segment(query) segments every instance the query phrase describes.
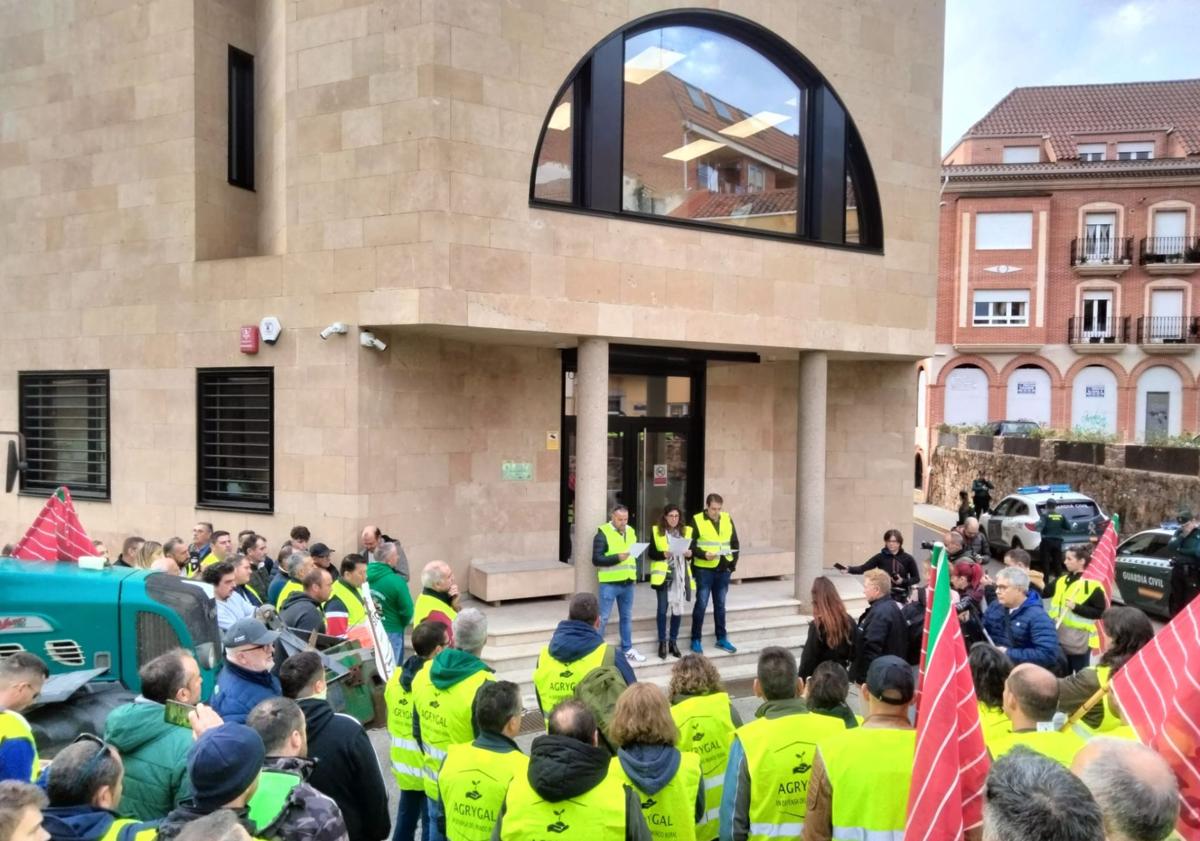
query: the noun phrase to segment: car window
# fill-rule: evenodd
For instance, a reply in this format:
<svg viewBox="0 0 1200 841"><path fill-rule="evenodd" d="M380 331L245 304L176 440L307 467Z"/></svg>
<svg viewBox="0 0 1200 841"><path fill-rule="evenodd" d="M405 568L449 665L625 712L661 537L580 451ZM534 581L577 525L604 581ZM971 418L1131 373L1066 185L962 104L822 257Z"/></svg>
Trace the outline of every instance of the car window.
<svg viewBox="0 0 1200 841"><path fill-rule="evenodd" d="M1057 512L1065 517L1069 522L1084 521L1089 520L1099 516L1099 510L1094 502L1082 500L1077 501L1059 502L1057 506ZM1037 505L1038 516L1045 514L1045 503Z"/></svg>
<svg viewBox="0 0 1200 841"><path fill-rule="evenodd" d="M1015 500L1009 499L1005 499L997 506L993 514L998 517L1003 517L1008 516L1013 507Z"/></svg>
<svg viewBox="0 0 1200 841"><path fill-rule="evenodd" d="M1028 506L1024 503L1017 500L1014 500L1010 510L1010 516L1018 517L1021 516L1027 516L1029 512Z"/></svg>
<svg viewBox="0 0 1200 841"><path fill-rule="evenodd" d="M1145 557L1162 558L1169 558L1167 547L1170 537L1152 532L1148 532L1136 535L1121 546L1119 553L1123 555L1137 555Z"/></svg>

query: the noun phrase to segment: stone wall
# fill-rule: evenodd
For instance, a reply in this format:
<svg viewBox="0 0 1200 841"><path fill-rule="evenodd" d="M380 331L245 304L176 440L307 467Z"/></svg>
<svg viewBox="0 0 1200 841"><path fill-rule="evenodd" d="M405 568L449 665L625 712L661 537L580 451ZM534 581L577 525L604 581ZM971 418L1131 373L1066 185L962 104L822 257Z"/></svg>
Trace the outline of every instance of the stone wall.
<svg viewBox="0 0 1200 841"><path fill-rule="evenodd" d="M957 494L959 490L970 490L971 481L982 473L995 485L994 502L1024 484L1066 483L1095 499L1106 514L1121 514L1123 533L1158 526L1161 522L1174 516L1181 506L1194 510L1200 502L1200 477L1171 475L1111 466L1097 466L1045 458L1035 458L938 446L932 458L928 497L931 504L954 510L958 506ZM1053 451L1044 446L1043 453Z"/></svg>

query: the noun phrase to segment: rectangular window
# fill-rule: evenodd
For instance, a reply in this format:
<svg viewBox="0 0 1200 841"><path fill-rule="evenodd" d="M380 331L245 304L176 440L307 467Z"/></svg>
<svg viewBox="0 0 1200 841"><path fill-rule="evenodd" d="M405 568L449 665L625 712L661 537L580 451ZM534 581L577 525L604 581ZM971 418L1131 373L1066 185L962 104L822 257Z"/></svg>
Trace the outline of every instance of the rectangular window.
<svg viewBox="0 0 1200 841"><path fill-rule="evenodd" d="M762 167L755 164L749 164L747 174L747 191L751 193L756 193L763 192L765 188L765 173Z"/></svg>
<svg viewBox="0 0 1200 841"><path fill-rule="evenodd" d="M708 110L702 93L699 89L689 84L684 83L688 94L694 106L704 111Z"/></svg>
<svg viewBox="0 0 1200 841"><path fill-rule="evenodd" d="M254 73L253 56L230 46L228 54L228 184L254 191Z"/></svg>
<svg viewBox="0 0 1200 841"><path fill-rule="evenodd" d="M976 214L976 250L1020 250L1032 248L1032 212L988 212Z"/></svg>
<svg viewBox="0 0 1200 841"><path fill-rule="evenodd" d="M734 119L733 113L727 104L715 97L710 97L717 115L723 119L732 122Z"/></svg>
<svg viewBox="0 0 1200 841"><path fill-rule="evenodd" d="M1147 160L1153 158L1154 150L1154 141L1139 141L1137 142L1122 142L1117 144L1118 160Z"/></svg>
<svg viewBox="0 0 1200 841"><path fill-rule="evenodd" d="M1106 144L1101 143L1078 144L1077 151L1080 160L1084 162L1092 162L1105 160L1106 150Z"/></svg>
<svg viewBox="0 0 1200 841"><path fill-rule="evenodd" d="M22 477L21 492L46 496L65 484L75 498L108 499L110 494L109 431L109 375L107 371L77 371L73 372L31 372L19 374L19 430L26 438L27 469Z"/></svg>
<svg viewBox="0 0 1200 841"><path fill-rule="evenodd" d="M973 326L1027 326L1029 294L1028 290L982 290L975 292L973 302Z"/></svg>
<svg viewBox="0 0 1200 841"><path fill-rule="evenodd" d="M230 369L199 369L197 376L197 505L234 510L273 511L273 369L266 366Z"/></svg>
<svg viewBox="0 0 1200 841"><path fill-rule="evenodd" d="M1040 148L1037 146L1005 146L1002 151L1002 163L1007 164L1034 163L1040 162Z"/></svg>

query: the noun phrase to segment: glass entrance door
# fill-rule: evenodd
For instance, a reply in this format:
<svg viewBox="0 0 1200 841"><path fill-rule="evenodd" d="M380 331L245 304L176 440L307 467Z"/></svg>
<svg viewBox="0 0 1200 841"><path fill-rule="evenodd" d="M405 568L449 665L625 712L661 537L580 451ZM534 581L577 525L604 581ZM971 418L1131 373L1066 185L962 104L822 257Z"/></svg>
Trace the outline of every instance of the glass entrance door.
<svg viewBox="0 0 1200 841"><path fill-rule="evenodd" d="M651 527L660 521L664 508L669 504L675 504L686 511L688 474L687 465L687 432L681 429L657 430L643 428L637 432L636 513L637 527L642 540L651 540ZM639 562L639 578L648 574L648 563L644 555Z"/></svg>

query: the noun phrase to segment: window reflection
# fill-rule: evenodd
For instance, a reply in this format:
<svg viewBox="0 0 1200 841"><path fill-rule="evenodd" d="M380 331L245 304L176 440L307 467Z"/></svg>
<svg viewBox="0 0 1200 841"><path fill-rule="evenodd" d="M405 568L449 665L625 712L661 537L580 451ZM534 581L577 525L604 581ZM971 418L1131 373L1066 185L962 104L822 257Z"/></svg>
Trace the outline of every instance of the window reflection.
<svg viewBox="0 0 1200 841"><path fill-rule="evenodd" d="M848 168L846 174L845 199L845 242L853 244L861 243L859 210L852 171Z"/></svg>
<svg viewBox="0 0 1200 841"><path fill-rule="evenodd" d="M625 40L623 210L787 233L796 232L803 92L775 65L737 40L703 28L676 26L647 31Z"/></svg>
<svg viewBox="0 0 1200 841"><path fill-rule="evenodd" d="M609 379L608 400L608 414L626 417L685 417L690 415L691 379L686 376L654 376L619 374L611 374ZM564 381L564 415L571 416L576 415L575 396L575 372L567 372Z"/></svg>
<svg viewBox="0 0 1200 841"><path fill-rule="evenodd" d="M555 104L543 136L535 178L535 198L549 201L572 202L572 167L573 143L572 120L572 85L570 85Z"/></svg>

